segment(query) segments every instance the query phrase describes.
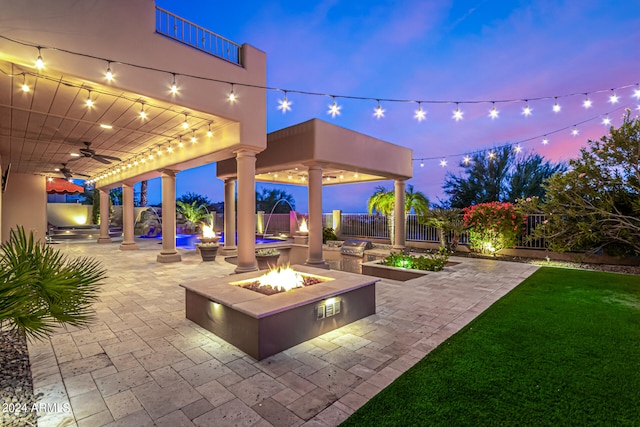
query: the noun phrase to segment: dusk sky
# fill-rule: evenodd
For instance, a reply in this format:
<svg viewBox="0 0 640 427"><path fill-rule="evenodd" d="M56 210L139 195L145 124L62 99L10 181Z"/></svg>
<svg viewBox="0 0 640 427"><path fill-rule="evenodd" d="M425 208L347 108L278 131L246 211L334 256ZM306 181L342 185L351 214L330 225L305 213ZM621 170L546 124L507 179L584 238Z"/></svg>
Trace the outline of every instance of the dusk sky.
<svg viewBox="0 0 640 427"><path fill-rule="evenodd" d="M443 198L442 184L446 172L460 173L459 163L466 153L519 141L524 151L535 152L554 162L576 157L588 139L598 139L609 131L603 122L608 112L613 125L619 125L625 108L631 108L637 116L640 100L634 96L640 81L640 1L547 0L543 1L371 1L250 1L229 2L157 0L157 5L240 44L247 43L267 53L267 85L287 90L293 109L285 114L276 108L284 93L270 90L267 95L267 133L314 118L318 118L414 150L414 177L408 182L436 203ZM380 183L392 190L392 181L378 183L331 186L323 190L323 211L366 212L366 200ZM223 201L223 183L215 177L215 165L178 173L177 195L190 191L203 194L214 202ZM423 101L421 107L427 113L424 121L414 119L418 103L381 101L385 117L375 118L376 99ZM299 212L307 211L306 187L278 186L293 195ZM336 95L342 114L333 118L327 112L332 98L291 93L297 90ZM150 183L150 203L160 202L160 183L158 178ZM452 118L457 103L464 116L459 122ZM493 119L488 117L494 101L500 117ZM346 100L339 95L362 97L373 100ZM582 106L587 96L594 103L590 109ZM522 111L528 103L532 114L526 117ZM620 102L612 104L609 98L615 92ZM555 101L562 107L559 112L552 111ZM580 134L571 136L575 124ZM440 165L442 158L448 162L446 168ZM545 134L550 143L542 145Z"/></svg>

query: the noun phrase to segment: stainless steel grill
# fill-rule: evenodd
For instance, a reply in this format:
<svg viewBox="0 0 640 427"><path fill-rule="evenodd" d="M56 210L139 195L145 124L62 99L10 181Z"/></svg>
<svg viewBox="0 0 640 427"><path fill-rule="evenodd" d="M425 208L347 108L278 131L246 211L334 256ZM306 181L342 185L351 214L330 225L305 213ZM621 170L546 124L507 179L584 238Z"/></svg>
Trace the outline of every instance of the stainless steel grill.
<svg viewBox="0 0 640 427"><path fill-rule="evenodd" d="M364 252L365 250L373 248L371 241L366 240L362 240L352 239L344 242L340 250L341 254L362 257L364 257Z"/></svg>

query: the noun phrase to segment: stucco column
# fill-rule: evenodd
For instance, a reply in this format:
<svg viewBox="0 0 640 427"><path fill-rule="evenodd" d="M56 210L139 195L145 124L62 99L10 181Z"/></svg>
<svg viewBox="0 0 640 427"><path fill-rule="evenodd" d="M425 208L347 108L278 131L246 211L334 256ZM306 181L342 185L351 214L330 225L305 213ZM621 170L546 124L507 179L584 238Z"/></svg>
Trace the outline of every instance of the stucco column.
<svg viewBox="0 0 640 427"><path fill-rule="evenodd" d="M157 256L157 262L166 263L181 261L181 256L176 249L176 183L175 185L176 175L175 171L167 170L163 170L161 174L162 188L162 247L161 251Z"/></svg>
<svg viewBox="0 0 640 427"><path fill-rule="evenodd" d="M322 225L322 168L318 165L311 165L308 169L309 180L308 181L308 215L309 219L308 224L309 231L308 250L308 257L305 264L314 267L325 268L329 268L327 263L323 260L322 245L322 238L323 234Z"/></svg>
<svg viewBox="0 0 640 427"><path fill-rule="evenodd" d="M132 185L127 184L123 184L122 187L123 211L123 241L120 246L120 250L135 250L139 249L134 240L134 190Z"/></svg>
<svg viewBox="0 0 640 427"><path fill-rule="evenodd" d="M110 206L109 189L98 189L94 189L99 192L100 202L100 227L99 238L97 239L97 243L112 243L109 233L109 226Z"/></svg>
<svg viewBox="0 0 640 427"><path fill-rule="evenodd" d="M246 149L242 149L236 152L237 170L237 186L238 192L237 211L237 221L238 225L237 236L238 263L235 272L240 273L258 270L255 254L256 210L255 207L255 161L256 163L255 151Z"/></svg>
<svg viewBox="0 0 640 427"><path fill-rule="evenodd" d="M228 255L237 253L236 236L236 226L235 189L235 181L231 179L226 179L224 182L224 245L220 254Z"/></svg>
<svg viewBox="0 0 640 427"><path fill-rule="evenodd" d="M405 248L406 239L405 222L405 181L401 180L396 180L395 185L394 226L394 242L393 249L401 249Z"/></svg>

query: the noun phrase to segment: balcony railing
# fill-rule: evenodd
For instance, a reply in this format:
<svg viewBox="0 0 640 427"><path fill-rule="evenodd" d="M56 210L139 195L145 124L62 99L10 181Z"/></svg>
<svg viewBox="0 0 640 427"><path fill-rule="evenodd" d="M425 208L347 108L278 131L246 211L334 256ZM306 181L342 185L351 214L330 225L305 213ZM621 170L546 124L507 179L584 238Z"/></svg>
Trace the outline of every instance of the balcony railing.
<svg viewBox="0 0 640 427"><path fill-rule="evenodd" d="M156 7L156 32L161 34L199 50L238 65L242 65L241 60L241 46L227 39L161 8Z"/></svg>

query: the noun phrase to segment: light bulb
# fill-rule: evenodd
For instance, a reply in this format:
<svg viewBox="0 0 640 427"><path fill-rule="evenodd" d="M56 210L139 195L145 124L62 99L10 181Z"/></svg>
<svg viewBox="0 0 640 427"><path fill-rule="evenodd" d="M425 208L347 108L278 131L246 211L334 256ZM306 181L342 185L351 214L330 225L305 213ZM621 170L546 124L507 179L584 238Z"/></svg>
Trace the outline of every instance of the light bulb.
<svg viewBox="0 0 640 427"><path fill-rule="evenodd" d="M342 114L340 112L342 106L339 106L335 100L334 100L332 104L329 107L329 111L328 109L327 114L329 114L334 118L338 115Z"/></svg>
<svg viewBox="0 0 640 427"><path fill-rule="evenodd" d="M374 116L379 119L383 117L384 117L385 109L384 111L378 101L378 105L374 110Z"/></svg>
<svg viewBox="0 0 640 427"><path fill-rule="evenodd" d="M553 107L553 112L557 113L561 111L561 106L556 102Z"/></svg>
<svg viewBox="0 0 640 427"><path fill-rule="evenodd" d="M636 88L633 95L636 99L640 99L640 87Z"/></svg>
<svg viewBox="0 0 640 427"><path fill-rule="evenodd" d="M278 100L279 105L277 108L282 111L283 114L291 110L291 108L292 102L287 99L286 93L286 91L282 100Z"/></svg>
<svg viewBox="0 0 640 427"><path fill-rule="evenodd" d="M523 109L522 114L526 117L530 116L532 114L532 110L529 105L526 105Z"/></svg>
<svg viewBox="0 0 640 427"><path fill-rule="evenodd" d="M178 90L177 84L176 81L176 75L172 73L173 79L172 83L170 87L170 90L172 94L177 94Z"/></svg>
<svg viewBox="0 0 640 427"><path fill-rule="evenodd" d="M212 137L213 133L210 126L212 125L209 122L208 126L207 137Z"/></svg>
<svg viewBox="0 0 640 427"><path fill-rule="evenodd" d="M38 47L38 56L35 62L35 65L38 70L39 70L43 69L45 65L43 59L41 55L41 47Z"/></svg>
<svg viewBox="0 0 640 427"><path fill-rule="evenodd" d="M550 142L549 141L547 137L544 137L542 141L543 146L544 145L546 145Z"/></svg>
<svg viewBox="0 0 640 427"><path fill-rule="evenodd" d="M587 96L583 102L583 107L586 109L590 108L592 106L592 102Z"/></svg>
<svg viewBox="0 0 640 427"><path fill-rule="evenodd" d="M154 158L152 153L149 153L148 158L149 160L153 160L153 158Z"/></svg>
<svg viewBox="0 0 640 427"><path fill-rule="evenodd" d="M87 107L91 108L94 104L91 98L91 91L89 91L87 101L86 99L86 103L85 101Z"/></svg>
<svg viewBox="0 0 640 427"><path fill-rule="evenodd" d="M447 161L444 159L443 158L440 162L440 166L443 167L445 167L447 165Z"/></svg>
<svg viewBox="0 0 640 427"><path fill-rule="evenodd" d="M147 114L144 109L144 103L141 104L140 118L144 120L145 119L148 117Z"/></svg>
<svg viewBox="0 0 640 427"><path fill-rule="evenodd" d="M420 165L420 167L424 167L424 162L425 161L421 160Z"/></svg>
<svg viewBox="0 0 640 427"><path fill-rule="evenodd" d="M608 116L607 114L601 123L607 126L611 125L611 121L609 117Z"/></svg>
<svg viewBox="0 0 640 427"><path fill-rule="evenodd" d="M182 138L182 136L180 136L179 140L178 147L181 148L184 146Z"/></svg>
<svg viewBox="0 0 640 427"><path fill-rule="evenodd" d="M494 159L496 155L495 154L492 150L491 152L489 152L488 156L490 159Z"/></svg>
<svg viewBox="0 0 640 427"><path fill-rule="evenodd" d="M426 112L422 109L420 104L419 102L419 107L415 112L414 118L418 120L420 122L426 119Z"/></svg>
<svg viewBox="0 0 640 427"><path fill-rule="evenodd" d="M579 133L579 131L575 125L571 132L572 136L577 136Z"/></svg>
<svg viewBox="0 0 640 427"><path fill-rule="evenodd" d="M197 143L197 139L195 135L195 131L196 130L192 131L192 134L191 141L193 144Z"/></svg>
<svg viewBox="0 0 640 427"><path fill-rule="evenodd" d="M457 103L456 105L456 109L453 114L452 118L457 121L459 121L463 118L463 114L464 114L459 108Z"/></svg>
<svg viewBox="0 0 640 427"><path fill-rule="evenodd" d="M23 92L27 93L28 92L31 90L26 82L26 75L23 75L23 83L21 87Z"/></svg>
<svg viewBox="0 0 640 427"><path fill-rule="evenodd" d="M469 164L471 160L470 156L466 155L463 160L464 164L467 165Z"/></svg>
<svg viewBox="0 0 640 427"><path fill-rule="evenodd" d="M138 166L139 163L137 159L135 159L133 163L135 165L133 166Z"/></svg>
<svg viewBox="0 0 640 427"><path fill-rule="evenodd" d="M491 119L495 119L499 117L499 112L495 106L495 104L490 111L489 116Z"/></svg>
<svg viewBox="0 0 640 427"><path fill-rule="evenodd" d="M522 148L519 144L514 147L514 151L517 153L520 153L522 150Z"/></svg>
<svg viewBox="0 0 640 427"><path fill-rule="evenodd" d="M189 127L189 125L187 120L187 116L185 113L185 119L183 123L182 124L182 128L184 129L188 129Z"/></svg>
<svg viewBox="0 0 640 427"><path fill-rule="evenodd" d="M113 79L113 75L112 71L110 67L110 62L108 62L108 66L106 71L105 76L108 81L112 81Z"/></svg>
<svg viewBox="0 0 640 427"><path fill-rule="evenodd" d="M609 98L609 102L612 104L615 104L619 102L619 98L615 92L614 93L612 88L612 94Z"/></svg>

